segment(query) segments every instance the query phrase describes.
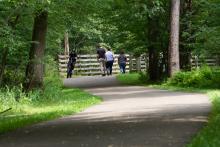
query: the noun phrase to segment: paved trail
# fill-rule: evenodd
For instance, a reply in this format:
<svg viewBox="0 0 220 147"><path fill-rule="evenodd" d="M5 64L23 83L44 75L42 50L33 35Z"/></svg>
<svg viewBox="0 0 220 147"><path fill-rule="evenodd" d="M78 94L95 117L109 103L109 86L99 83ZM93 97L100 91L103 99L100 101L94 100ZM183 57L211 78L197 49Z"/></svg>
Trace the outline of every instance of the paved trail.
<svg viewBox="0 0 220 147"><path fill-rule="evenodd" d="M68 87L80 87L85 88L86 91L102 97L104 101L100 104L89 108L81 113L56 120L42 123L28 127L0 136L0 147L182 147L188 143L191 139L206 122L208 113L210 112L210 103L205 95L192 93L175 92L171 92L164 90L159 90L137 86L120 86L114 77L91 77L93 78L84 77L64 81L64 84ZM101 81L108 81L108 84Z"/></svg>

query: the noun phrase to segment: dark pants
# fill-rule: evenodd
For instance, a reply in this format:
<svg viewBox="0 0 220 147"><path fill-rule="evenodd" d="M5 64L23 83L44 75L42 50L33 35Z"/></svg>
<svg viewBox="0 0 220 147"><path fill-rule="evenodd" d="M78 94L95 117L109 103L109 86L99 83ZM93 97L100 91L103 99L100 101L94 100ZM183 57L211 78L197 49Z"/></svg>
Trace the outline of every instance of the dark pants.
<svg viewBox="0 0 220 147"><path fill-rule="evenodd" d="M125 73L126 65L126 63L120 63L119 65L121 73Z"/></svg>
<svg viewBox="0 0 220 147"><path fill-rule="evenodd" d="M71 78L72 76L75 65L75 62L71 63L72 62L69 62L67 68L67 78Z"/></svg>
<svg viewBox="0 0 220 147"><path fill-rule="evenodd" d="M115 61L107 61L106 63L107 75L112 75L112 70L113 62Z"/></svg>
<svg viewBox="0 0 220 147"><path fill-rule="evenodd" d="M72 76L72 72L73 70L72 69L68 69L67 74L67 78L71 78Z"/></svg>

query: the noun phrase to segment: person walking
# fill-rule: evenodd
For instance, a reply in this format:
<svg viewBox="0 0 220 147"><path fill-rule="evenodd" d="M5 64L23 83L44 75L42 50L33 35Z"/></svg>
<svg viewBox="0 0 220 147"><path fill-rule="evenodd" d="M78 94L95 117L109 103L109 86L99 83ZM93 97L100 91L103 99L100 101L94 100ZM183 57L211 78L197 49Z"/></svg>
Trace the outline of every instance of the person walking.
<svg viewBox="0 0 220 147"><path fill-rule="evenodd" d="M97 59L100 64L100 68L102 76L105 76L106 74L106 67L105 58L105 54L106 52L104 48L102 48L99 44L96 46L97 50Z"/></svg>
<svg viewBox="0 0 220 147"><path fill-rule="evenodd" d="M105 54L106 59L106 63L107 75L112 75L112 68L114 61L114 56L110 48L106 49L108 50Z"/></svg>
<svg viewBox="0 0 220 147"><path fill-rule="evenodd" d="M122 50L119 55L118 58L118 63L120 70L121 73L124 74L125 74L126 70L126 66L127 58L125 55L123 50Z"/></svg>
<svg viewBox="0 0 220 147"><path fill-rule="evenodd" d="M72 78L73 71L75 67L77 55L75 51L71 52L69 55L69 59L67 65L67 78Z"/></svg>

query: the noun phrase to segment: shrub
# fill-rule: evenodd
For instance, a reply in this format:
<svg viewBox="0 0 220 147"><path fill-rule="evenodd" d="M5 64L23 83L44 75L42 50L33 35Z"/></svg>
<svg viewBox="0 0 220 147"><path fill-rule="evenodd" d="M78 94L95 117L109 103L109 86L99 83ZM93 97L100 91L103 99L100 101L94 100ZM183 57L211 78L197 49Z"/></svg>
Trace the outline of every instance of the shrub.
<svg viewBox="0 0 220 147"><path fill-rule="evenodd" d="M192 71L188 72L179 72L174 75L174 77L170 78L168 81L168 85L175 85L183 87L187 87L202 88L220 88L220 83L219 85L220 79L220 73L216 71L218 71L218 69L213 69L209 67L205 66L199 69L196 69Z"/></svg>
<svg viewBox="0 0 220 147"><path fill-rule="evenodd" d="M143 83L143 84L148 82L149 80L149 75L145 72L139 72L139 81Z"/></svg>
<svg viewBox="0 0 220 147"><path fill-rule="evenodd" d="M4 76L3 81L4 85L7 85L12 87L16 85L17 86L18 86L23 82L25 74L24 75L25 71L26 70L22 70L14 69L11 67L9 68L7 68L6 67Z"/></svg>
<svg viewBox="0 0 220 147"><path fill-rule="evenodd" d="M0 90L0 101L1 105L0 106L0 111L3 111L9 108L12 108L11 112L20 112L21 110L20 106L24 104L28 104L32 102L33 95L35 95L37 97L41 96L35 92L34 92L27 94L22 91L23 89L23 88L21 85L20 87L16 86L12 88L5 87L7 88L5 88ZM30 96L31 94L31 98Z"/></svg>
<svg viewBox="0 0 220 147"><path fill-rule="evenodd" d="M23 108L19 108L26 104L39 104L39 102L46 101L55 101L59 98L61 97L62 89L62 85L60 77L59 78L58 68L56 68L56 64L51 57L47 57L46 60L46 70L44 80L44 86L43 90L34 90L27 93L24 92L23 89L22 85L19 86L7 87L0 89L0 112L1 112L9 108L12 108L11 112L18 112Z"/></svg>
<svg viewBox="0 0 220 147"><path fill-rule="evenodd" d="M60 98L61 95L62 83L59 73L57 65L53 59L54 58L48 57L47 56L46 62L47 62L46 66L46 70L45 74L44 81L43 96L41 96L45 99L55 99Z"/></svg>

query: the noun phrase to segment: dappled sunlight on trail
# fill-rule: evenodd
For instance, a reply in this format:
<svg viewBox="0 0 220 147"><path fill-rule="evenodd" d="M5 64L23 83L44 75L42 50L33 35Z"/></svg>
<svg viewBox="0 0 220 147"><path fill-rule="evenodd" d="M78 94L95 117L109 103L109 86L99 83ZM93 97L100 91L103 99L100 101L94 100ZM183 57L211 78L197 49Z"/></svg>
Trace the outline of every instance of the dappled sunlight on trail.
<svg viewBox="0 0 220 147"><path fill-rule="evenodd" d="M103 77L93 77L87 85L88 79L78 78L74 84L74 78L68 81L64 81L67 87L75 86L84 87L84 90L88 92L103 98L103 102L99 105L93 106L80 113L53 121L45 122L23 129L17 131L12 134L6 135L2 141L0 138L0 145L7 147L13 147L17 144L33 147L45 146L62 147L78 146L101 147L181 147L187 144L191 139L203 126L207 121L207 117L210 111L211 105L206 95L193 93L177 92L172 92L165 90L160 90L138 86L122 86L116 82L114 77L108 77L103 79L113 80L109 84L102 81ZM13 143L6 143L10 140L13 140ZM77 83L82 79L81 83Z"/></svg>

